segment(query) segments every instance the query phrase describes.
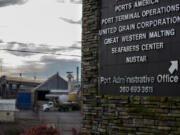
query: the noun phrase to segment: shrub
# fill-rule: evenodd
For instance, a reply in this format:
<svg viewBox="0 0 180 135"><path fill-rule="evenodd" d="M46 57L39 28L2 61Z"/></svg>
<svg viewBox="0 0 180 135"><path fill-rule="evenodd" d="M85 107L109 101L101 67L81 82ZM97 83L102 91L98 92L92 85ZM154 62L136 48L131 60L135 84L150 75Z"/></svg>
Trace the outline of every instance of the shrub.
<svg viewBox="0 0 180 135"><path fill-rule="evenodd" d="M19 134L22 135L60 135L60 134L57 130L52 127L48 127L45 125L40 125L36 127L34 127L30 129L25 133Z"/></svg>

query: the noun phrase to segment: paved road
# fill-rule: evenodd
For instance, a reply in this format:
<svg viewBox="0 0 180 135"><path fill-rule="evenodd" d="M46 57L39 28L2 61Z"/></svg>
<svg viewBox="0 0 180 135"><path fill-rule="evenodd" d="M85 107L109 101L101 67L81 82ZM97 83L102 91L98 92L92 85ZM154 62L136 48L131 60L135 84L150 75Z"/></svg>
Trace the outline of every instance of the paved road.
<svg viewBox="0 0 180 135"><path fill-rule="evenodd" d="M39 112L38 116L37 114L30 111L21 111L16 113L16 118L21 119L37 119L41 122L39 123L51 124L55 126L58 130L62 132L62 130L69 130L73 128L77 129L79 132L80 128L82 119L81 115L79 111L62 112Z"/></svg>
<svg viewBox="0 0 180 135"><path fill-rule="evenodd" d="M41 112L39 113L39 117L40 121L48 121L50 123L56 123L57 128L66 129L71 129L73 128L80 129L81 120L82 120L81 116L79 111L74 112L74 111L72 112Z"/></svg>

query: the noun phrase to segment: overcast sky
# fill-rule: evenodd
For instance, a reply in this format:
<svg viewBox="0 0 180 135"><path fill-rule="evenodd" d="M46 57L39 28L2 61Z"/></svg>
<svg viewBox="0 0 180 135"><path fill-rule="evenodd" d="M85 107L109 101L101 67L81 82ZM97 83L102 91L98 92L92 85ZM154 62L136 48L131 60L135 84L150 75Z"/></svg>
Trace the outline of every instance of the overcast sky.
<svg viewBox="0 0 180 135"><path fill-rule="evenodd" d="M24 76L28 76L30 77L37 76L37 78L45 78L51 76L57 72L65 78L67 71L73 71L75 76L77 66L80 66L81 57L77 57L81 55L81 29L82 7L81 0L0 0L0 19L1 17L0 26L0 59L2 64L1 73L8 75L17 75L22 72ZM9 50L17 50L24 51L26 52L6 51ZM38 53L28 53L25 51L36 52ZM50 55L55 53L56 54L65 54L63 55ZM50 53L48 54L42 54L39 52Z"/></svg>

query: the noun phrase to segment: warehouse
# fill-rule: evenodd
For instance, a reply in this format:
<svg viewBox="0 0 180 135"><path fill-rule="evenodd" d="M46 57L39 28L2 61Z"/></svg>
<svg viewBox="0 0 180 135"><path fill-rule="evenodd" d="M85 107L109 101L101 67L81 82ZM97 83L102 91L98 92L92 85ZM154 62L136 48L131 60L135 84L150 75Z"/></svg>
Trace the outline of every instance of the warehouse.
<svg viewBox="0 0 180 135"><path fill-rule="evenodd" d="M23 91L29 91L35 87L36 87L42 82L38 80L37 80L34 78L26 78L21 76L17 77L11 76L5 76L5 75L0 78L0 96L3 98L11 98L15 99L16 97L17 92L22 90Z"/></svg>
<svg viewBox="0 0 180 135"><path fill-rule="evenodd" d="M36 97L36 99L40 101L44 101L46 100L45 95L48 94L49 94L50 90L54 89L58 90L56 89L66 90L68 89L68 85L67 81L63 79L63 78L59 76L59 73L56 73L56 74L52 76L43 83L38 86L34 89Z"/></svg>

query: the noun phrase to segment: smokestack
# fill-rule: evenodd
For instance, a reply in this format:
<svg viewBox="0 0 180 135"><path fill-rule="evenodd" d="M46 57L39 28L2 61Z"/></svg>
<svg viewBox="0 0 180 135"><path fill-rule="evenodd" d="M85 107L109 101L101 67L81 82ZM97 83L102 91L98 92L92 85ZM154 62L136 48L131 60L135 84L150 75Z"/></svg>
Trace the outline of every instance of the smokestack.
<svg viewBox="0 0 180 135"><path fill-rule="evenodd" d="M77 82L79 82L79 67L77 67Z"/></svg>

